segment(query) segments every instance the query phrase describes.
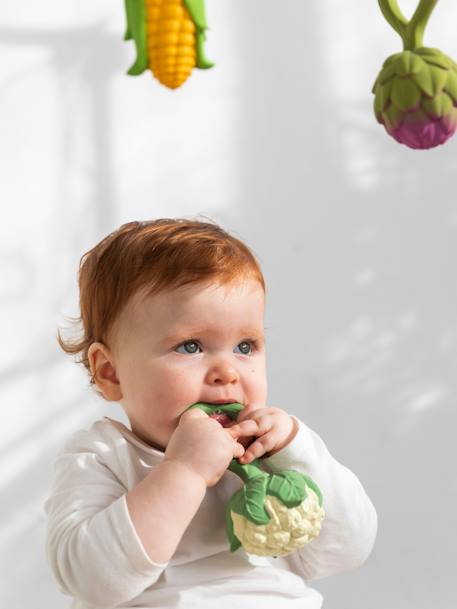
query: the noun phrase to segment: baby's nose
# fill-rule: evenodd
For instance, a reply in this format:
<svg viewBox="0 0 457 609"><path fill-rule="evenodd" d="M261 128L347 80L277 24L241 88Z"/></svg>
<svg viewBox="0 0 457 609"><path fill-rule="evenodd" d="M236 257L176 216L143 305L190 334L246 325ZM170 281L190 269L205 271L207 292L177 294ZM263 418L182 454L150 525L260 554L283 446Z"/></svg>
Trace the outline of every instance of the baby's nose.
<svg viewBox="0 0 457 609"><path fill-rule="evenodd" d="M226 363L227 364L219 364L212 367L207 373L206 382L210 384L224 384L233 383L238 381L239 377L237 370L230 364Z"/></svg>

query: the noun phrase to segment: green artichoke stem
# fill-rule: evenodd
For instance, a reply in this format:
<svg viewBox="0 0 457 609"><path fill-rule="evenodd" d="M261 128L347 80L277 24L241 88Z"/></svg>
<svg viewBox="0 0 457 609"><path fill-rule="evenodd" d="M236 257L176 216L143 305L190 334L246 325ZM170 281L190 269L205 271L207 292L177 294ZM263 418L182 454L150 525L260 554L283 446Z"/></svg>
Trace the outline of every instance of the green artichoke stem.
<svg viewBox="0 0 457 609"><path fill-rule="evenodd" d="M420 0L415 12L408 24L406 30L406 35L403 39L404 45L404 50L413 50L423 46L423 38L425 29L429 19L438 1L439 0Z"/></svg>
<svg viewBox="0 0 457 609"><path fill-rule="evenodd" d="M406 33L406 29L408 22L404 15L402 13L398 5L396 0L378 0L381 11L388 22L393 28L401 37L404 40Z"/></svg>
<svg viewBox="0 0 457 609"><path fill-rule="evenodd" d="M424 33L427 23L438 1L439 0L420 0L415 12L409 22L402 13L397 3L397 0L378 0L381 11L388 22L401 37L403 41L403 46L404 50L413 50L422 46Z"/></svg>
<svg viewBox="0 0 457 609"><path fill-rule="evenodd" d="M228 469L239 476L243 481L245 483L259 476L269 476L269 474L261 470L259 464L259 460L255 459L249 464L240 464L237 459L232 459Z"/></svg>

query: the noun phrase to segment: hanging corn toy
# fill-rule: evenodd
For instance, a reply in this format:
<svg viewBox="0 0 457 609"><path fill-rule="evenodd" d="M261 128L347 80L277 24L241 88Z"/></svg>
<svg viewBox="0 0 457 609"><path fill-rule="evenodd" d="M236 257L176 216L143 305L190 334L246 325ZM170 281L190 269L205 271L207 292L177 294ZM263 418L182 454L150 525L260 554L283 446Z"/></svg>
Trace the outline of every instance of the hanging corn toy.
<svg viewBox="0 0 457 609"><path fill-rule="evenodd" d="M127 27L124 40L133 39L136 49L136 61L128 71L128 75L140 75L148 68L162 84L171 89L176 89L186 81L194 67L202 69L211 68L214 64L206 59L203 48L207 26L205 15L204 0L125 0Z"/></svg>
<svg viewBox="0 0 457 609"><path fill-rule="evenodd" d="M423 46L423 37L426 25L438 0L420 0L415 12L409 22L402 14L397 4L397 0L378 0L382 13L388 22L403 40L403 52L392 55L385 61L372 89L375 96L374 111L377 120L396 141L415 149L428 149L444 143L453 135L457 127L457 64L438 49Z"/></svg>
<svg viewBox="0 0 457 609"><path fill-rule="evenodd" d="M322 494L316 483L308 476L293 470L285 470L272 474L262 471L260 459L255 459L249 464L240 464L237 459L232 459L228 469L239 476L244 482L243 487L232 495L226 508L226 530L231 552L235 551L242 546L247 553L262 556L284 556L303 547L319 535L325 515ZM244 405L236 403L221 405L215 405L204 403L196 403L187 409L198 408L216 420L224 427L230 427L236 420Z"/></svg>

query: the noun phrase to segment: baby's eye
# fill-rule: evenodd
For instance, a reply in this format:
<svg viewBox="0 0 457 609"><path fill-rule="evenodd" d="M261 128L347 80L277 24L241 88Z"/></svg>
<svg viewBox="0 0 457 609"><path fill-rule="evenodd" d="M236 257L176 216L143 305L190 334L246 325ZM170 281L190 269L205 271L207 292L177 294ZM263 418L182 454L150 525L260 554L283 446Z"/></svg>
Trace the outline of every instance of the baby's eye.
<svg viewBox="0 0 457 609"><path fill-rule="evenodd" d="M236 348L239 348L241 353L245 355L247 355L251 352L252 348L252 343L251 343L247 341L243 341L239 343Z"/></svg>
<svg viewBox="0 0 457 609"><path fill-rule="evenodd" d="M200 348L198 344L194 341L187 341L176 348L175 351L180 352L178 353L192 354L196 353L199 348ZM180 349L184 349L184 351L180 351Z"/></svg>

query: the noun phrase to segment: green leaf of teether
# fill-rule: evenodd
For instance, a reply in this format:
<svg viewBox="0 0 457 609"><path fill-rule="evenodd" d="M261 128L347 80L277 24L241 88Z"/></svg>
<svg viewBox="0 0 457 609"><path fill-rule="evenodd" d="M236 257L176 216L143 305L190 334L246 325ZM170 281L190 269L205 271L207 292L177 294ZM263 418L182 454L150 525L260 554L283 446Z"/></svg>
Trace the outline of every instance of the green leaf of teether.
<svg viewBox="0 0 457 609"><path fill-rule="evenodd" d="M319 504L322 508L323 502L323 497L319 487L318 486L309 476L303 474L303 476L308 487L315 492L317 496L319 501Z"/></svg>
<svg viewBox="0 0 457 609"><path fill-rule="evenodd" d="M290 471L282 471L271 476L268 482L267 494L273 495L284 503L289 508L298 506L301 502L305 500L306 496L305 484L302 476L296 472Z"/></svg>
<svg viewBox="0 0 457 609"><path fill-rule="evenodd" d="M265 502L267 483L269 476L260 476L248 481L244 486L242 490L244 497L244 515L251 521L257 524L266 524L271 520L265 508Z"/></svg>
<svg viewBox="0 0 457 609"><path fill-rule="evenodd" d="M234 533L234 529L233 522L231 514L232 511L238 514L242 514L244 506L244 499L243 494L241 489L233 495L227 505L226 510L226 525L227 535L229 540L230 546L230 551L233 552L237 550L241 545L241 543Z"/></svg>

